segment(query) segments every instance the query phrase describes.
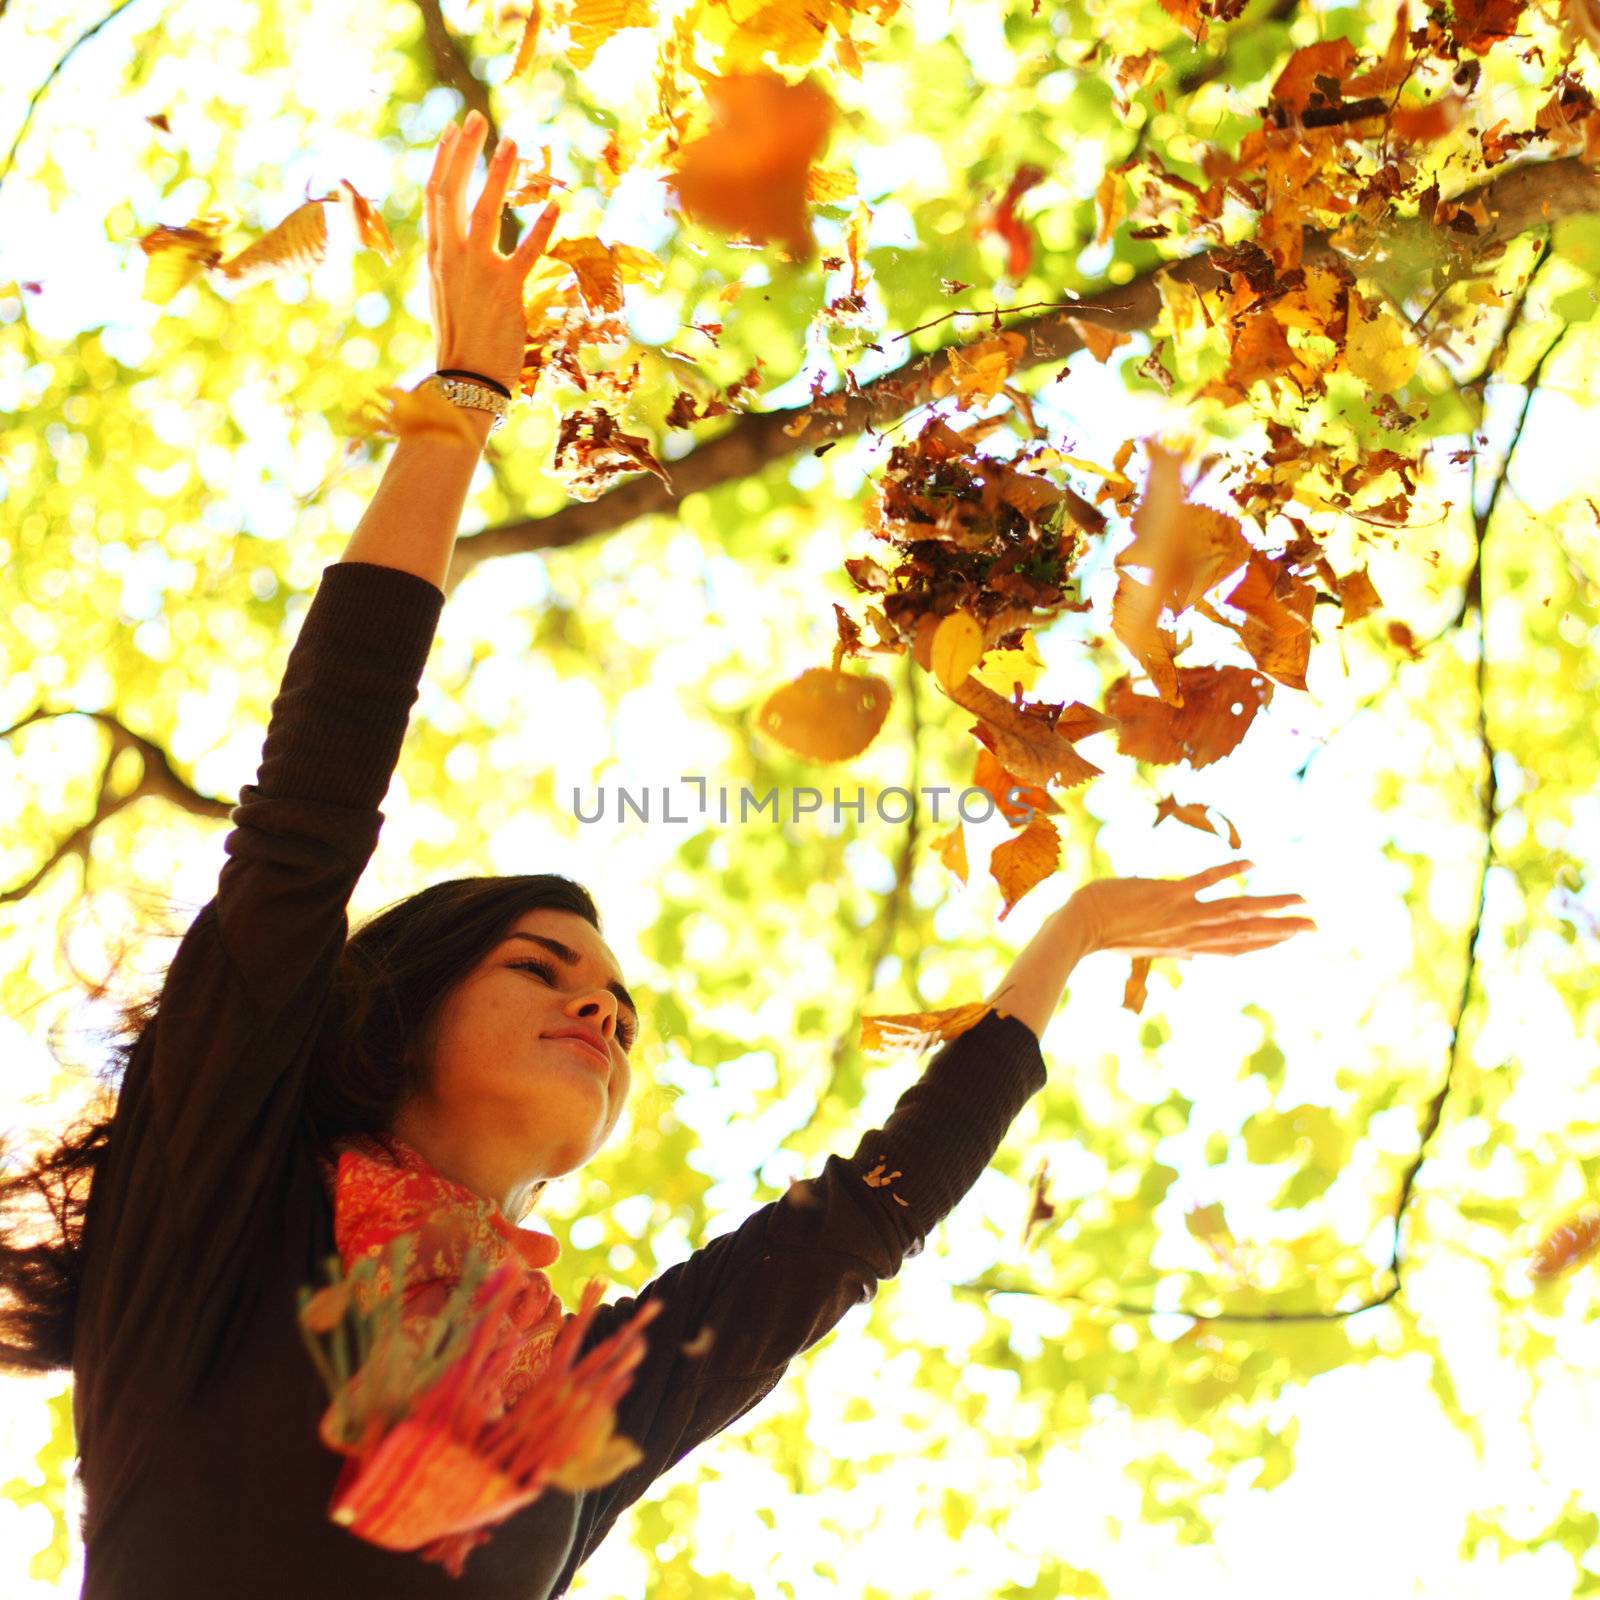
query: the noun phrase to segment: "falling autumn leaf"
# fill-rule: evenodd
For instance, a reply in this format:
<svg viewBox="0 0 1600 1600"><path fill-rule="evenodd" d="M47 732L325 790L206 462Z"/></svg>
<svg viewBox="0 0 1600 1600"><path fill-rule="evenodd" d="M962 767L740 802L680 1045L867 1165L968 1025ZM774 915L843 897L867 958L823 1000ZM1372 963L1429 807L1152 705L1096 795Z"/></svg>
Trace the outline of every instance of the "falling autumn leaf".
<svg viewBox="0 0 1600 1600"><path fill-rule="evenodd" d="M937 1043L947 1041L967 1031L992 1009L989 1001L977 1001L965 1005L933 1011L862 1017L859 1047L864 1053L879 1053L924 1050Z"/></svg>
<svg viewBox="0 0 1600 1600"><path fill-rule="evenodd" d="M1180 804L1169 796L1158 799L1156 824L1170 817L1198 830L1222 836L1207 814L1208 808L1200 803L1190 803ZM1227 826L1227 836L1230 847L1236 850L1241 847L1241 838L1231 821L1220 812L1216 813Z"/></svg>
<svg viewBox="0 0 1600 1600"><path fill-rule="evenodd" d="M1122 1006L1136 1014L1141 1013L1147 997L1147 982L1151 966L1151 958L1140 957L1133 959L1125 985Z"/></svg>
<svg viewBox="0 0 1600 1600"><path fill-rule="evenodd" d="M542 17L542 0L532 0L511 68L507 76L507 81L514 81L527 72L535 58Z"/></svg>
<svg viewBox="0 0 1600 1600"><path fill-rule="evenodd" d="M1169 764L1186 759L1195 770L1210 764L1236 749L1258 711L1271 702L1272 682L1259 672L1233 665L1177 669L1183 700L1181 708L1135 692L1126 676L1110 686L1105 697L1105 710L1118 721L1117 740L1120 752L1154 764Z"/></svg>
<svg viewBox="0 0 1600 1600"><path fill-rule="evenodd" d="M943 865L964 885L969 877L963 825L958 821L946 834L935 836L930 842Z"/></svg>
<svg viewBox="0 0 1600 1600"><path fill-rule="evenodd" d="M374 250L387 262L392 262L398 257L398 251L379 210L347 181L340 179L341 196L350 212L361 246Z"/></svg>
<svg viewBox="0 0 1600 1600"><path fill-rule="evenodd" d="M1065 320L1078 336L1096 361L1104 364L1115 350L1131 342L1131 334L1112 330L1085 318L1069 316Z"/></svg>
<svg viewBox="0 0 1600 1600"><path fill-rule="evenodd" d="M1352 315L1344 355L1350 370L1376 395L1385 395L1404 387L1416 373L1420 352L1414 337L1402 322L1386 309L1380 309L1370 319Z"/></svg>
<svg viewBox="0 0 1600 1600"><path fill-rule="evenodd" d="M242 282L266 272L282 269L308 269L322 260L326 252L328 236L322 200L313 200L300 205L281 222L234 257L220 263L218 269L229 281Z"/></svg>
<svg viewBox="0 0 1600 1600"><path fill-rule="evenodd" d="M1056 871L1060 860L1060 835L1054 824L1046 817L1036 815L1026 828L993 849L990 859L990 871L1001 890L1004 903L998 919L1003 921L1016 904L1033 888Z"/></svg>
<svg viewBox="0 0 1600 1600"><path fill-rule="evenodd" d="M651 0L568 0L565 18L571 39L566 61L580 71L590 66L599 47L620 31L628 28L655 26L656 12Z"/></svg>
<svg viewBox="0 0 1600 1600"><path fill-rule="evenodd" d="M570 266L576 274L579 290L586 304L595 310L618 310L623 302L619 267L611 249L593 236L560 241L549 246L545 252L546 256Z"/></svg>
<svg viewBox="0 0 1600 1600"><path fill-rule="evenodd" d="M932 669L940 687L948 693L966 679L983 654L983 630L977 621L967 613L958 610L941 619L934 633L931 650Z"/></svg>
<svg viewBox="0 0 1600 1600"><path fill-rule="evenodd" d="M1574 1215L1542 1239L1529 1261L1528 1270L1530 1276L1536 1279L1550 1278L1577 1266L1600 1250L1600 1211L1586 1209Z"/></svg>
<svg viewBox="0 0 1600 1600"><path fill-rule="evenodd" d="M793 85L769 72L706 79L705 92L712 111L712 124L702 137L684 148L675 181L685 211L700 221L729 233L742 232L760 243L776 237L797 260L810 259L812 241L806 210L808 171L827 140L835 109L826 92L809 80Z"/></svg>
<svg viewBox="0 0 1600 1600"><path fill-rule="evenodd" d="M836 762L862 753L881 729L893 696L888 684L878 677L826 668L811 668L767 697L756 714L756 727L790 750L813 761Z"/></svg>
<svg viewBox="0 0 1600 1600"><path fill-rule="evenodd" d="M181 288L221 260L220 225L207 226L204 219L198 218L188 227L158 227L138 241L147 258L142 297L156 304L168 304Z"/></svg>

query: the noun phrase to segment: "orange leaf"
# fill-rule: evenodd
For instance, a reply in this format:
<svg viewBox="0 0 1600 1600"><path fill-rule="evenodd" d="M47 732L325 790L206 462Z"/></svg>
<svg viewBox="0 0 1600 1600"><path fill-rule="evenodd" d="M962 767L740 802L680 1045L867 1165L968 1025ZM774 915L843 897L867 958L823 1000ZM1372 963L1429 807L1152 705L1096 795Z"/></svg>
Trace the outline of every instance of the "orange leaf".
<svg viewBox="0 0 1600 1600"><path fill-rule="evenodd" d="M1109 168L1103 175L1096 191L1096 209L1098 221L1096 243L1102 245L1107 244L1127 213L1127 201L1125 184L1121 172Z"/></svg>
<svg viewBox="0 0 1600 1600"><path fill-rule="evenodd" d="M1091 321L1070 316L1065 319L1078 335L1095 360L1103 364L1117 348L1130 342L1132 335L1111 330Z"/></svg>
<svg viewBox="0 0 1600 1600"><path fill-rule="evenodd" d="M880 731L893 695L888 684L876 676L848 673L830 668L812 668L768 696L756 714L756 727L788 749L813 761L832 762L848 759L864 751Z"/></svg>
<svg viewBox="0 0 1600 1600"><path fill-rule="evenodd" d="M619 310L623 302L618 264L609 247L592 237L565 240L550 246L545 253L549 258L561 261L575 271L580 292L586 304L593 310Z"/></svg>
<svg viewBox="0 0 1600 1600"><path fill-rule="evenodd" d="M826 92L808 80L793 86L774 73L751 73L706 80L706 94L712 108L712 124L704 136L684 148L675 182L684 210L702 222L730 233L742 232L761 242L776 236L797 259L809 259L813 245L805 206L810 165L825 145L835 110Z"/></svg>
<svg viewBox="0 0 1600 1600"><path fill-rule="evenodd" d="M1036 816L1023 831L995 848L990 857L990 872L1000 887L1004 902L999 921L1003 920L1026 893L1058 869L1060 853L1060 837L1054 824L1046 817Z"/></svg>
<svg viewBox="0 0 1600 1600"><path fill-rule="evenodd" d="M1003 767L1028 784L1041 785L1057 782L1071 788L1102 771L1075 751L1069 738L1040 718L1029 714L970 677L948 696L981 719L976 732L980 741L991 749Z"/></svg>
<svg viewBox="0 0 1600 1600"><path fill-rule="evenodd" d="M241 281L265 272L281 269L309 269L325 256L328 235L322 200L311 200L299 206L281 222L241 252L220 265L218 270L231 281Z"/></svg>
<svg viewBox="0 0 1600 1600"><path fill-rule="evenodd" d="M1125 987L1122 1006L1137 1014L1141 1012L1146 999L1146 985L1151 966L1151 958L1141 957L1133 960Z"/></svg>
<svg viewBox="0 0 1600 1600"><path fill-rule="evenodd" d="M1344 620L1349 623L1359 619L1381 606L1381 600L1370 580L1366 568L1359 568L1338 580L1338 592Z"/></svg>
<svg viewBox="0 0 1600 1600"><path fill-rule="evenodd" d="M1174 657L1178 649L1176 635L1157 626L1162 608L1159 593L1155 587L1138 583L1124 571L1120 576L1112 604L1112 631L1147 672L1162 699L1175 707L1183 704Z"/></svg>
<svg viewBox="0 0 1600 1600"><path fill-rule="evenodd" d="M1024 784L1002 766L987 746L979 745L972 785L985 791L992 797L1008 824L1014 826L1032 814L1042 813L1059 814L1062 809L1044 788L1034 785ZM1013 788L1020 790L1020 796L1015 802L1007 797Z"/></svg>
<svg viewBox="0 0 1600 1600"><path fill-rule="evenodd" d="M397 257L397 248L378 209L355 189L348 181L340 179L344 200L351 213L361 245L379 253L386 262L393 262Z"/></svg>
<svg viewBox="0 0 1600 1600"><path fill-rule="evenodd" d="M908 1049L925 1049L931 1044L951 1039L971 1028L991 1009L989 1001L977 1001L966 1005L928 1012L862 1017L859 1048L866 1052L878 1053Z"/></svg>
<svg viewBox="0 0 1600 1600"><path fill-rule="evenodd" d="M507 81L513 81L526 72L534 60L542 15L541 0L533 0Z"/></svg>
<svg viewBox="0 0 1600 1600"><path fill-rule="evenodd" d="M1208 818L1206 805L1199 803L1179 804L1169 796L1158 799L1156 825L1169 816L1201 831L1206 831L1221 838L1221 833ZM1232 849L1239 850L1242 841L1235 827L1222 813L1217 813L1227 825L1227 836Z"/></svg>
<svg viewBox="0 0 1600 1600"><path fill-rule="evenodd" d="M1582 1211L1571 1217L1542 1240L1531 1258L1528 1269L1530 1276L1537 1279L1552 1277L1581 1263L1600 1249L1600 1213L1591 1209Z"/></svg>
<svg viewBox="0 0 1600 1600"><path fill-rule="evenodd" d="M1195 770L1226 756L1237 746L1260 709L1271 702L1271 680L1253 670L1231 665L1177 669L1184 704L1176 708L1158 699L1134 693L1129 677L1120 678L1106 693L1106 711L1118 719L1118 745L1120 752L1154 764L1170 764L1186 758Z"/></svg>

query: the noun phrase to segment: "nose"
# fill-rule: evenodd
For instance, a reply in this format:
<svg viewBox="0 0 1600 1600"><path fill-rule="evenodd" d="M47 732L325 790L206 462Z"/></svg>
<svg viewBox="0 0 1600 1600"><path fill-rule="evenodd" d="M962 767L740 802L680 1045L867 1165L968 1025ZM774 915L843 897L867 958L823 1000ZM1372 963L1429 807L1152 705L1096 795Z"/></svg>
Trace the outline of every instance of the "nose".
<svg viewBox="0 0 1600 1600"><path fill-rule="evenodd" d="M569 1012L600 1028L604 1037L610 1040L615 1030L615 1021L619 1003L611 991L601 989L576 998L568 1005Z"/></svg>

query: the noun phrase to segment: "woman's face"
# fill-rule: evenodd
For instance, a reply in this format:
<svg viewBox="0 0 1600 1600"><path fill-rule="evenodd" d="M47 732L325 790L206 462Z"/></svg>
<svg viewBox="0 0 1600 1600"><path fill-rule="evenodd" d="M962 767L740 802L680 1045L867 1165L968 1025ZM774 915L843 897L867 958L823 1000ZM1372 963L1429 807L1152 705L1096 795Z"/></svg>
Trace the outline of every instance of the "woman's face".
<svg viewBox="0 0 1600 1600"><path fill-rule="evenodd" d="M638 1017L622 983L619 964L593 926L576 913L537 909L522 915L441 1003L427 1041L428 1086L396 1120L395 1129L449 1175L496 1199L514 1216L520 1192L532 1183L580 1168L605 1144L621 1113L632 1081L628 1053L638 1030Z"/></svg>

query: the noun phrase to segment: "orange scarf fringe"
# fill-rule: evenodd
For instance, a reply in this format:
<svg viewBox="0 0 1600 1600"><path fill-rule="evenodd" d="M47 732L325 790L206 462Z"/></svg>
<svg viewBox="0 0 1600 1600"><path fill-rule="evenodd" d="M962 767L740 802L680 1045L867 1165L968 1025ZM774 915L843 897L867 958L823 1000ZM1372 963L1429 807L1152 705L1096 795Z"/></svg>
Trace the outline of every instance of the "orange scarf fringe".
<svg viewBox="0 0 1600 1600"><path fill-rule="evenodd" d="M586 1283L578 1312L567 1316L544 1271L561 1253L553 1236L516 1228L496 1206L439 1173L418 1151L392 1137L348 1140L322 1169L334 1200L337 1259L330 1259L328 1288L301 1291L300 1327L332 1398L318 1431L325 1444L347 1456L328 1509L333 1521L383 1548L413 1550L459 1577L467 1556L502 1522L552 1486L570 1493L611 1483L643 1458L636 1444L615 1432L615 1411L647 1349L641 1331L663 1307L659 1299L642 1302L631 1320L574 1363L601 1299L603 1280Z"/></svg>

